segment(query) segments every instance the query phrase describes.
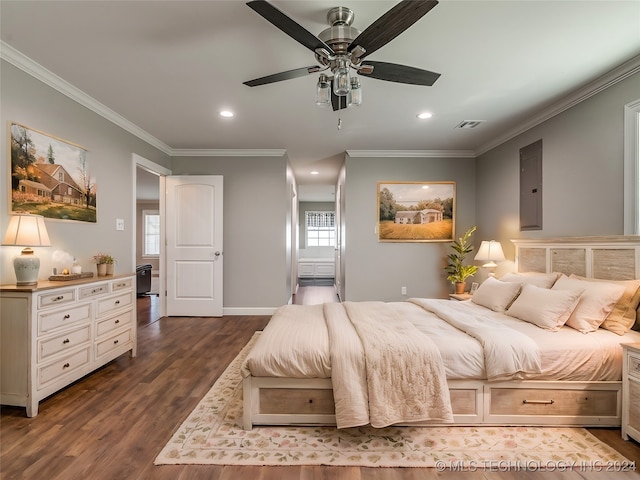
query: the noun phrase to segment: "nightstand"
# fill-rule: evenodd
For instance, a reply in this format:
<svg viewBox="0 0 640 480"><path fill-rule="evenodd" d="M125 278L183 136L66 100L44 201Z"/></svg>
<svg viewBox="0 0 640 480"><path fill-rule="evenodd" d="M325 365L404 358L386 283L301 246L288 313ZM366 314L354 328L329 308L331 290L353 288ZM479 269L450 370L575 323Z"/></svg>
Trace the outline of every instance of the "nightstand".
<svg viewBox="0 0 640 480"><path fill-rule="evenodd" d="M628 440L630 436L637 441L640 441L640 343L634 343L632 344L623 344L622 400L622 421L621 430L623 439Z"/></svg>
<svg viewBox="0 0 640 480"><path fill-rule="evenodd" d="M449 296L451 300L460 301L469 300L471 299L473 295L469 293L463 293L461 294L449 294Z"/></svg>

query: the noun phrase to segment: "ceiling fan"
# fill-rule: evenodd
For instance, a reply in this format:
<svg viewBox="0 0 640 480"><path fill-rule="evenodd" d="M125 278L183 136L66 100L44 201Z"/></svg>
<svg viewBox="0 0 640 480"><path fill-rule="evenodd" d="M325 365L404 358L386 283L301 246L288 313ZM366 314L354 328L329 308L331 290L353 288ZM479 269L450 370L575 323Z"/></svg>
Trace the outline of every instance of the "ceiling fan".
<svg viewBox="0 0 640 480"><path fill-rule="evenodd" d="M377 61L363 61L366 57L388 43L410 27L438 4L438 0L402 0L373 23L362 32L351 26L354 19L354 12L346 7L335 7L328 11L327 20L330 26L317 36L311 33L277 8L265 0L252 0L246 4L268 21L298 42L315 53L315 59L319 64L287 71L243 82L247 86L253 87L295 78L318 72L329 71L328 75L321 72L317 86L316 103L320 105L332 105L334 111L346 108L350 105L359 105L363 99L358 76L351 76L350 69L371 78L400 83L428 86L432 86L441 74L409 66Z"/></svg>

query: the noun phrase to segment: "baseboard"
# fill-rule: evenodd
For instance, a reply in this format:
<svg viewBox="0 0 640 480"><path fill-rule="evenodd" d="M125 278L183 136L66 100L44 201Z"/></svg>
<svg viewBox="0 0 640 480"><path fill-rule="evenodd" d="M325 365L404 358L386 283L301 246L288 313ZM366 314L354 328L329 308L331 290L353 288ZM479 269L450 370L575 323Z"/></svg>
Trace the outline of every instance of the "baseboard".
<svg viewBox="0 0 640 480"><path fill-rule="evenodd" d="M236 316L259 315L273 315L278 307L223 307L223 315L228 316Z"/></svg>

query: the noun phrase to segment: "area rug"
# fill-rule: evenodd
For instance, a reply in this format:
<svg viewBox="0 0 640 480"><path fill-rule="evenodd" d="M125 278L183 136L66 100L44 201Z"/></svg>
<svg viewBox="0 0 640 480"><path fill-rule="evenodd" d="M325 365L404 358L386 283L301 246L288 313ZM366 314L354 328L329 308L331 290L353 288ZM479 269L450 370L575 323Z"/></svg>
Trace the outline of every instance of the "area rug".
<svg viewBox="0 0 640 480"><path fill-rule="evenodd" d="M450 469L526 470L591 469L600 468L604 465L632 465L627 459L582 428L520 427L393 427L378 429L368 427L337 430L333 427L254 427L250 432L242 429L242 380L240 372L241 363L259 334L257 333L227 368L157 456L154 464L198 464L264 466L271 465L319 465L381 467L431 467L439 470Z"/></svg>

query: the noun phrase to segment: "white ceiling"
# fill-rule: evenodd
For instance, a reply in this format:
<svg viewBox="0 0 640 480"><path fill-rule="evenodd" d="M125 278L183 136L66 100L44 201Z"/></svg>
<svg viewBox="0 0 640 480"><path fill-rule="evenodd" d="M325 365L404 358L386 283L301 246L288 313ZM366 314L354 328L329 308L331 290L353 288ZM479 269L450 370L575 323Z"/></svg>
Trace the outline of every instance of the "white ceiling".
<svg viewBox="0 0 640 480"><path fill-rule="evenodd" d="M243 81L314 64L313 54L258 15L241 0L225 1L115 1L1 0L0 5L0 31L4 52L12 47L154 137L169 152L185 149L286 149L300 185L333 185L346 150L458 151L469 154L482 152L538 119L564 99L627 61L633 68L640 64L640 0L530 0L445 0L404 33L370 56L372 60L404 64L443 74L433 87L398 84L362 77L364 105L339 112L315 106L316 74L250 89ZM356 12L353 26L362 31L397 2L393 1L345 0L272 0L273 4L315 35L326 28L326 11L335 6L348 6ZM478 128L462 130L453 128L464 120L484 120ZM237 115L231 119L220 118L217 111L231 108ZM424 110L432 111L433 119L419 121L415 115Z"/></svg>

